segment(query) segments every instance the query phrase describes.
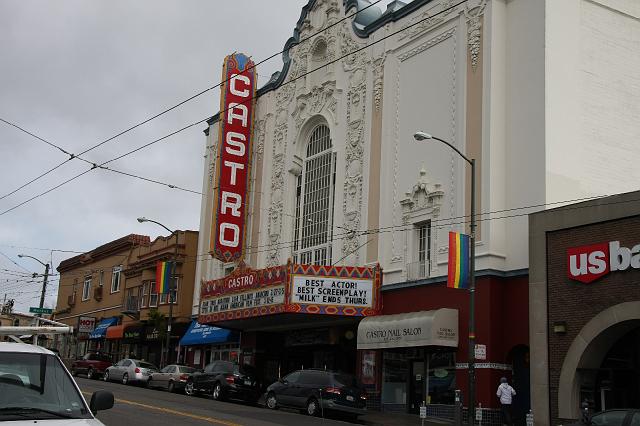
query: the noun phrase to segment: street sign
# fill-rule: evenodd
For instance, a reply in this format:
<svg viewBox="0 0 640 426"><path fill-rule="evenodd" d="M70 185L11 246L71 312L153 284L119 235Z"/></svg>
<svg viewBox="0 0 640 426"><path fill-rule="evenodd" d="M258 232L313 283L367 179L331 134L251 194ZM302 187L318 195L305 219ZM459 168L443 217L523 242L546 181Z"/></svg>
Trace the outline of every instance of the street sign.
<svg viewBox="0 0 640 426"><path fill-rule="evenodd" d="M30 307L29 310L30 313L41 314L52 314L53 312L53 310L48 308Z"/></svg>
<svg viewBox="0 0 640 426"><path fill-rule="evenodd" d="M423 405L424 406L420 406L420 417L421 419L425 419L427 415L427 407Z"/></svg>
<svg viewBox="0 0 640 426"><path fill-rule="evenodd" d="M476 344L475 347L475 359L480 360L486 360L486 345L482 344Z"/></svg>

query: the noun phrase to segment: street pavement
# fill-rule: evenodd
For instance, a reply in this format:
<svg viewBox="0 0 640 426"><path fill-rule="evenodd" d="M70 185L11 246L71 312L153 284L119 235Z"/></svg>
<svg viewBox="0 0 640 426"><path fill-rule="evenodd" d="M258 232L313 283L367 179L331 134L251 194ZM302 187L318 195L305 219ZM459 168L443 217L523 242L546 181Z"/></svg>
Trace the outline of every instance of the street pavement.
<svg viewBox="0 0 640 426"><path fill-rule="evenodd" d="M337 425L346 426L352 424L340 419L325 419L306 416L295 411L283 410L271 410L238 402L219 402L206 397L190 397L180 393L172 394L162 390L147 389L139 386L126 386L118 383L93 380L77 377L76 379L88 402L92 393L97 390L110 390L117 399L113 408L98 413L97 418L108 426L121 426L129 424L161 426L184 425L188 426L217 425L237 426L252 425L261 426L284 425L309 425L330 426ZM359 424L368 424L362 420Z"/></svg>

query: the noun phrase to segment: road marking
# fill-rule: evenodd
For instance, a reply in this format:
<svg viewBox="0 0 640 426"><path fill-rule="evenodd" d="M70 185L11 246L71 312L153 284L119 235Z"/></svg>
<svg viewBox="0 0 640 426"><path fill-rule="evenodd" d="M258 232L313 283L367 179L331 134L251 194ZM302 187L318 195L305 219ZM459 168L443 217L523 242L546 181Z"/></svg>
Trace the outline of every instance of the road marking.
<svg viewBox="0 0 640 426"><path fill-rule="evenodd" d="M161 412L190 418L205 421L214 424L229 426L243 426L238 423L227 421L206 416L202 416L181 411L144 404L138 402L121 399L115 399L116 402L127 404ZM82 393L86 395L91 395L91 393L83 391Z"/></svg>

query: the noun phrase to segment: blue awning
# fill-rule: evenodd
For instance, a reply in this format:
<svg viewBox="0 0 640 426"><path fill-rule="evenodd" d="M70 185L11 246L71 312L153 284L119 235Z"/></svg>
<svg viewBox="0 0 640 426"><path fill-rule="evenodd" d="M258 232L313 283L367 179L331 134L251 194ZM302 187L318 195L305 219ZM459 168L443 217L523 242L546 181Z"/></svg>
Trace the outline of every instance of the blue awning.
<svg viewBox="0 0 640 426"><path fill-rule="evenodd" d="M232 342L238 342L238 334L230 330L224 329L217 327L200 324L196 321L192 321L192 322L185 334L181 339L179 343L181 346L198 345Z"/></svg>
<svg viewBox="0 0 640 426"><path fill-rule="evenodd" d="M106 334L107 328L113 325L116 325L118 321L118 317L112 317L104 319L95 327L94 331L89 334L89 339L101 339L105 338Z"/></svg>

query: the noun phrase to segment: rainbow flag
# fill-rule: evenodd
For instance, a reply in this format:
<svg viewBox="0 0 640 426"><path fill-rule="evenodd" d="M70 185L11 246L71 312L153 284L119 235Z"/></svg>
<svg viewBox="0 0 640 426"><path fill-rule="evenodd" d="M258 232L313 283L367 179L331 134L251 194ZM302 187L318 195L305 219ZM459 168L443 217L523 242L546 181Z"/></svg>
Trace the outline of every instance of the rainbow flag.
<svg viewBox="0 0 640 426"><path fill-rule="evenodd" d="M470 268L470 236L465 234L454 232L449 232L449 246L448 269L448 276L447 287L461 289L467 288L469 284Z"/></svg>
<svg viewBox="0 0 640 426"><path fill-rule="evenodd" d="M169 286L171 275L171 270L172 262L157 262L156 273L156 289L158 294L169 294Z"/></svg>

